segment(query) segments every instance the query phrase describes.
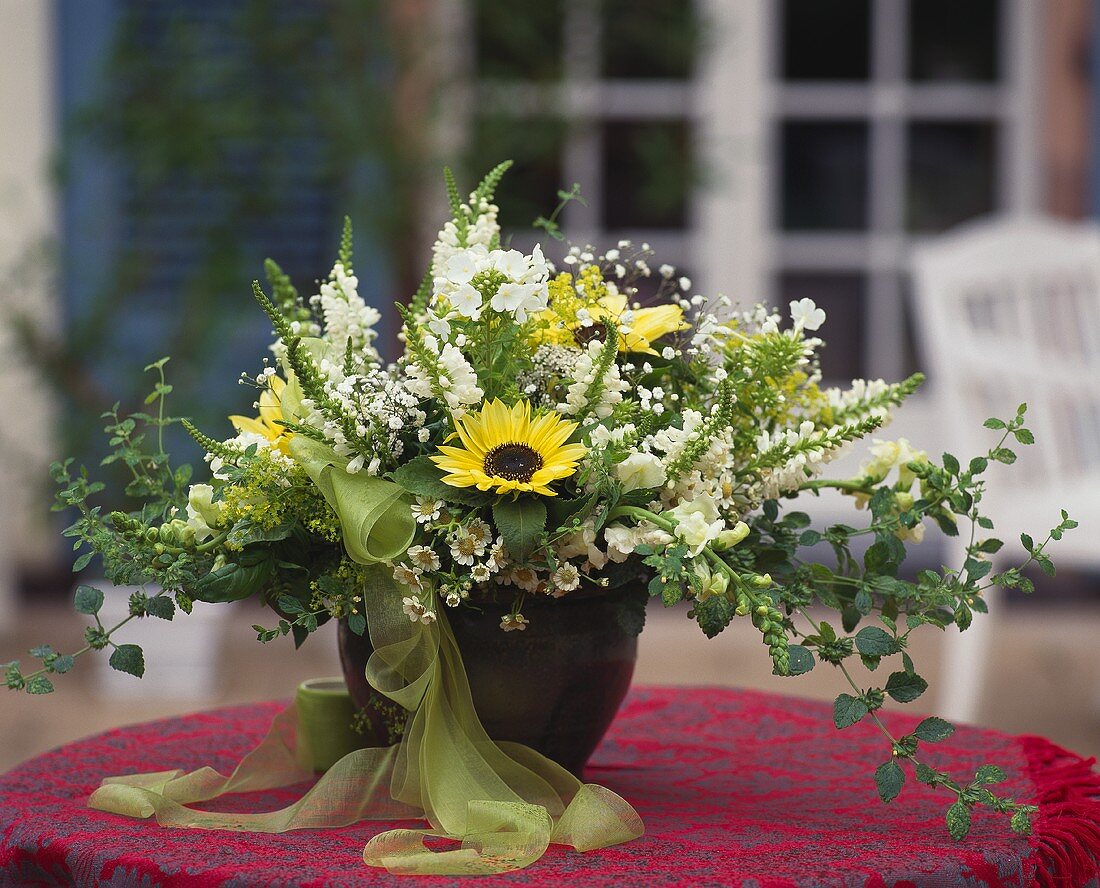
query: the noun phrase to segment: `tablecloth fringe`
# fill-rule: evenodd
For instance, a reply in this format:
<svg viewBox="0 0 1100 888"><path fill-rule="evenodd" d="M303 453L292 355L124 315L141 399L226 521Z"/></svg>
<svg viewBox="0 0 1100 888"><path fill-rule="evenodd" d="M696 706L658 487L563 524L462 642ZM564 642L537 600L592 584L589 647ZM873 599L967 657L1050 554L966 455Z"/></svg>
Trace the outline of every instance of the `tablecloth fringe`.
<svg viewBox="0 0 1100 888"><path fill-rule="evenodd" d="M1033 884L1042 888L1079 888L1100 877L1100 775L1094 769L1096 758L1085 759L1039 736L1021 736L1019 741L1028 763L1029 775L1037 790L1037 804L1040 809L1035 821L1031 839L1034 850L1032 860L1036 873Z"/></svg>

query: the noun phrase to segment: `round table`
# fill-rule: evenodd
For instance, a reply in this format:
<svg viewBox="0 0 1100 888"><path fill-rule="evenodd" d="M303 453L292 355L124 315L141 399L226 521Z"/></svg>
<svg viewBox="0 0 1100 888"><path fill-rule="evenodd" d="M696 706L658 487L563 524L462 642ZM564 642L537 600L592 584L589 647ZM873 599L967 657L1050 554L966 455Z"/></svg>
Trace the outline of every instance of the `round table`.
<svg viewBox="0 0 1100 888"><path fill-rule="evenodd" d="M881 804L870 772L889 756L880 733L866 723L838 732L832 727L830 705L782 696L714 688L635 688L585 775L632 802L646 824L646 836L628 844L582 854L556 845L528 869L481 881L514 885L655 886L897 886L974 886L1085 885L1097 877L1100 846L1100 781L1091 764L1039 737L1016 737L977 728L960 728L953 738L929 748L928 762L964 776L986 762L1000 764L1010 776L1004 792L1041 805L1034 833L1027 839L1010 834L1004 817L977 812L970 838L956 843L945 832L943 814L949 796L908 780L897 802ZM370 822L333 830L307 830L274 835L170 829L89 809L85 801L104 776L211 765L226 773L261 737L282 704L273 702L206 712L113 730L30 760L0 778L0 885L159 886L331 886L456 884L469 879L394 876L362 864L362 847L371 836L394 825ZM271 810L295 799L299 789L256 793L209 804L220 810ZM900 732L909 732L919 719L892 713L886 720Z"/></svg>

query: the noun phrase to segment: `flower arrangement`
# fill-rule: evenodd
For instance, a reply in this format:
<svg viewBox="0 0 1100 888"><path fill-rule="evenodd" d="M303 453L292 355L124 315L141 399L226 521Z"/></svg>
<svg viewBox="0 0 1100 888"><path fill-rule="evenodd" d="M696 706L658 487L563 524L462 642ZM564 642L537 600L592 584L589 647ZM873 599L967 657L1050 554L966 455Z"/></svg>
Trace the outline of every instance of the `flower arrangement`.
<svg viewBox="0 0 1100 888"><path fill-rule="evenodd" d="M925 758L926 747L950 736L952 725L930 716L904 737L893 734L877 713L888 699L913 703L928 687L907 651L909 635L923 625L966 630L991 586L1032 588L1021 567L993 573L988 556L1001 547L980 507L990 463L1013 463L1011 443L1032 444L1023 404L1013 418L987 420L995 440L987 453L964 462L947 453L938 462L905 441L876 441L856 477L829 479L824 467L847 446L876 432L922 381L919 374L899 383L856 380L848 389L822 388L817 354L826 314L807 298L790 304L789 316L693 294L691 282L666 264L653 269L649 246L568 247L557 266L537 246L528 254L503 246L493 195L508 163L494 168L465 201L447 172L451 217L439 233L422 286L401 312L404 355L387 365L374 347L379 313L360 296L347 224L336 263L316 295L304 299L274 262L267 262L270 296L256 282L253 292L275 329L272 356L260 373L242 379L257 388L256 416L232 416L233 437L210 436L166 413L165 359L148 368L157 378L143 413L106 413L113 461L127 466L135 509L104 515L91 501L103 487L68 461L54 465L59 508L80 513L70 528L80 571L98 554L107 577L118 585L155 584L159 591L131 595L129 617L114 627L101 623L102 590L78 586L75 607L92 618L83 649L70 654L35 647L36 669L6 664L7 687L41 695L86 652L108 650L112 667L141 676L144 652L115 638L130 619L187 614L195 601L224 602L259 596L277 615L273 627L254 626L262 643L291 635L297 645L330 618L363 635L369 599L425 627L487 599L510 603L499 627L522 645L529 601L622 590L618 618L639 633L650 596L671 607L682 603L709 638L738 618L752 621L779 677L804 674L819 664L835 667L848 689L834 701L837 729L871 719L885 735L884 759L874 775L882 801L894 800L908 776L947 792L946 825L956 839L967 835L972 808L983 803L1008 816L1013 830L1026 834L1034 808L994 792L1004 773L989 764L965 780L936 770ZM964 565L900 577L907 544L920 542L927 524L969 538ZM867 520L817 529L792 503L831 487L849 495ZM164 428L180 421L205 450L211 481L192 484L189 467L172 468L162 442ZM1065 514L1040 544L1024 536L1029 562L1052 574L1047 545L1076 524ZM848 667L857 660L873 672L890 662L882 681L863 688ZM561 241L555 214L538 222L548 237ZM393 582L382 588L374 581L380 564Z"/></svg>

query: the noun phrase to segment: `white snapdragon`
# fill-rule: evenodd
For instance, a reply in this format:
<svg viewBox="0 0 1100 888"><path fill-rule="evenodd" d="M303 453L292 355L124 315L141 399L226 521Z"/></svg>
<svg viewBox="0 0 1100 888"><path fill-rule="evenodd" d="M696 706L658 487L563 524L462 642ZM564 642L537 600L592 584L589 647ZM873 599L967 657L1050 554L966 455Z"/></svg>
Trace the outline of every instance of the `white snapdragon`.
<svg viewBox="0 0 1100 888"><path fill-rule="evenodd" d="M910 463L920 463L928 461L927 451L915 449L905 437L894 441L875 439L869 449L872 459L861 467L861 473L871 478L877 483L883 481L894 467L898 467L899 483L906 489L910 488L916 476L908 467Z"/></svg>
<svg viewBox="0 0 1100 888"><path fill-rule="evenodd" d="M675 535L687 545L692 556L697 556L707 544L716 539L725 527L725 523L719 513L718 506L714 498L707 494L701 494L693 500L681 503L667 513L676 520Z"/></svg>
<svg viewBox="0 0 1100 888"><path fill-rule="evenodd" d="M588 519L577 530L561 539L556 547L555 554L560 561L584 556L591 567L599 570L607 563L607 554L596 545L597 532L592 519Z"/></svg>
<svg viewBox="0 0 1100 888"><path fill-rule="evenodd" d="M560 411L570 415L575 415L589 408L588 399L588 392L599 372L599 355L604 343L594 340L589 342L586 350L577 358L573 373L574 382L568 388L565 403L557 406ZM629 390L629 383L621 378L619 367L613 361L602 375L602 384L596 387L599 392L599 402L591 407L592 411L598 418L603 419L611 415L616 405L623 401L623 392Z"/></svg>
<svg viewBox="0 0 1100 888"><path fill-rule="evenodd" d="M453 220L447 221L438 234L433 249L433 268L438 271L443 268L452 256L471 246L479 245L487 247L500 236L500 227L497 220L499 210L497 206L487 201L478 201L475 206L473 194L468 205L463 205L462 212L467 215L468 222L464 237L460 237L459 230Z"/></svg>
<svg viewBox="0 0 1100 888"><path fill-rule="evenodd" d="M210 484L193 484L189 490L186 510L187 518L187 524L195 531L196 539L200 542L211 536L221 520L224 509L224 504L220 502L216 503L212 500L214 489Z"/></svg>
<svg viewBox="0 0 1100 888"><path fill-rule="evenodd" d="M319 310L324 322L324 337L342 352L350 339L353 352L365 356L370 362L377 362L379 358L372 344L378 335L375 327L382 315L374 308L366 304L358 292L359 279L354 275L347 272L342 264L337 261L332 270L329 280L321 284L319 293L311 298L310 303Z"/></svg>
<svg viewBox="0 0 1100 888"><path fill-rule="evenodd" d="M657 488L664 484L667 479L665 467L657 456L650 453L636 452L631 454L615 466L615 472L616 476L622 484L625 491Z"/></svg>
<svg viewBox="0 0 1100 888"><path fill-rule="evenodd" d="M619 524L613 524L604 528L604 538L607 548L607 558L614 563L624 563L639 545L664 546L674 541L673 536L650 522L644 521L635 526L630 527Z"/></svg>

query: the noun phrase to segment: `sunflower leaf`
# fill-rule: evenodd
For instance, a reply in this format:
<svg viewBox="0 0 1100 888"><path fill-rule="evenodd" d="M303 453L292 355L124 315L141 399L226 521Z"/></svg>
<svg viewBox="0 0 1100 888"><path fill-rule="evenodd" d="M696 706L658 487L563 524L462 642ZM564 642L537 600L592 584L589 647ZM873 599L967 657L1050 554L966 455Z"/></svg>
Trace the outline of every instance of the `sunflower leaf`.
<svg viewBox="0 0 1100 888"><path fill-rule="evenodd" d="M477 505L486 501L487 496L473 488L457 488L444 483L442 471L426 456L419 456L397 468L391 475L392 480L413 495L468 505Z"/></svg>
<svg viewBox="0 0 1100 888"><path fill-rule="evenodd" d="M539 499L532 497L522 497L515 499L501 497L494 503L493 510L494 523L503 538L510 557L519 562L525 561L535 549L544 531L547 518L546 506Z"/></svg>

